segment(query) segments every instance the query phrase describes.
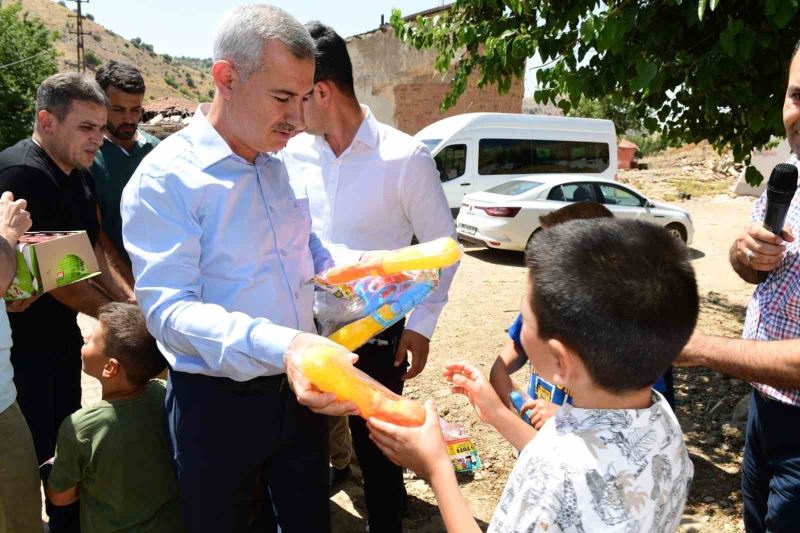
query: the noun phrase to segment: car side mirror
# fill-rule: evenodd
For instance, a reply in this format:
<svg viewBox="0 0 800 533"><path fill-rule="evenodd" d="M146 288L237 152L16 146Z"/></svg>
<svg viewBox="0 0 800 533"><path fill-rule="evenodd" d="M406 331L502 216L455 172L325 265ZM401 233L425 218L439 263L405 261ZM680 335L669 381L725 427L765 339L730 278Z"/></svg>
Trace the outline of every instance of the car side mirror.
<svg viewBox="0 0 800 533"><path fill-rule="evenodd" d="M648 208L652 208L656 207L654 203L649 200L645 200L645 207Z"/></svg>

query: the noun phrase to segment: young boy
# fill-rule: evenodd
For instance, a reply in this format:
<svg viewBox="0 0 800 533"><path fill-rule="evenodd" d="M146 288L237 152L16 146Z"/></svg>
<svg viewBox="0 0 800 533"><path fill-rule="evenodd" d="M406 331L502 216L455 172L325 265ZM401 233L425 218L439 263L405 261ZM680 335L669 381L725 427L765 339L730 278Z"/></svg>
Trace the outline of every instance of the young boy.
<svg viewBox="0 0 800 533"><path fill-rule="evenodd" d="M554 384L570 389L574 403L562 406L542 427L537 436L523 448L490 524L489 531L674 531L679 525L693 471L677 420L661 395L650 388L671 364L688 339L696 323L698 311L697 285L684 247L658 226L632 220L571 221L540 233L528 249L529 281L523 302L521 344L534 367L552 377ZM404 465L430 481L449 531L480 531L459 490L442 438L434 405L428 402L426 423L420 428L404 428L370 419L371 436L390 459ZM455 392L466 394L482 420L503 431L515 418L475 366L463 364L450 364L445 375L452 381Z"/></svg>
<svg viewBox="0 0 800 533"><path fill-rule="evenodd" d="M96 326L86 339L81 354L84 372L100 381L102 388L102 400L94 406L82 408L66 419L59 430L53 467L48 480L47 496L56 505L67 505L80 498L81 528L82 532L131 531L155 531L169 533L184 531L181 524L176 480L170 458L165 428L164 410L165 388L163 381L149 381L165 368L166 364L153 339L147 331L143 314L137 306L111 302L100 309Z"/></svg>

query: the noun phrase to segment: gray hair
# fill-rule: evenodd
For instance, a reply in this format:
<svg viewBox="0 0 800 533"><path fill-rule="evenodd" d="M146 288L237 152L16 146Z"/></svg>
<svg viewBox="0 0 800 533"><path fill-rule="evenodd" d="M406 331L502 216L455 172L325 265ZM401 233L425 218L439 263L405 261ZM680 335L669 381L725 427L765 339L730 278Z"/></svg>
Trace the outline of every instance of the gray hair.
<svg viewBox="0 0 800 533"><path fill-rule="evenodd" d="M221 60L229 61L236 67L243 82L251 75L263 68L262 61L263 48L268 40L277 40L284 44L296 58L315 60L315 44L307 29L288 13L278 7L262 4L254 4L239 7L229 11L225 14L216 29L213 46L213 58L215 62Z"/></svg>
<svg viewBox="0 0 800 533"><path fill-rule="evenodd" d="M44 80L37 90L35 108L37 114L42 110L46 110L55 115L59 120L63 120L67 115L74 100L92 102L108 107L109 101L105 93L100 86L94 79L76 72L67 72L53 75Z"/></svg>

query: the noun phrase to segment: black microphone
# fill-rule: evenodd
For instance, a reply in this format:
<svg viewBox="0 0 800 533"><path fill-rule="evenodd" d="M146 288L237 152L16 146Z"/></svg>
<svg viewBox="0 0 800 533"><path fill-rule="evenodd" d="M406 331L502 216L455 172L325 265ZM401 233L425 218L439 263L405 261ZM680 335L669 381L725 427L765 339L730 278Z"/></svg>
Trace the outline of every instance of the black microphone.
<svg viewBox="0 0 800 533"><path fill-rule="evenodd" d="M777 165L772 172L767 185L767 196L766 211L764 221L765 227L780 237L783 228L788 209L797 189L798 170L795 165L784 163ZM763 281L768 277L768 272L758 271L759 282Z"/></svg>

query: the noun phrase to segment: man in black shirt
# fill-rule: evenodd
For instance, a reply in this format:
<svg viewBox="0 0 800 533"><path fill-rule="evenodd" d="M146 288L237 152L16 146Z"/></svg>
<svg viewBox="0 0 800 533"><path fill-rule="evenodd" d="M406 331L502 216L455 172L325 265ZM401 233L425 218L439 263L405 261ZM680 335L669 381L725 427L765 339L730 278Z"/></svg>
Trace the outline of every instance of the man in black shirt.
<svg viewBox="0 0 800 533"><path fill-rule="evenodd" d="M94 247L103 274L90 281L84 281L58 288L32 301L10 303L8 307L13 339L11 357L19 405L30 427L39 464L53 457L58 429L63 419L80 407L81 393L80 381L82 337L76 321L78 311L96 317L98 307L111 301L132 300L131 288L109 271L103 251L97 243L100 230L91 176L87 170L102 142L106 119L107 98L94 80L76 73L51 75L37 90L36 118L33 136L0 152L0 190L12 192L15 198L26 198L33 223L32 231L85 230ZM77 507L56 509L48 505L51 532L78 531Z"/></svg>

